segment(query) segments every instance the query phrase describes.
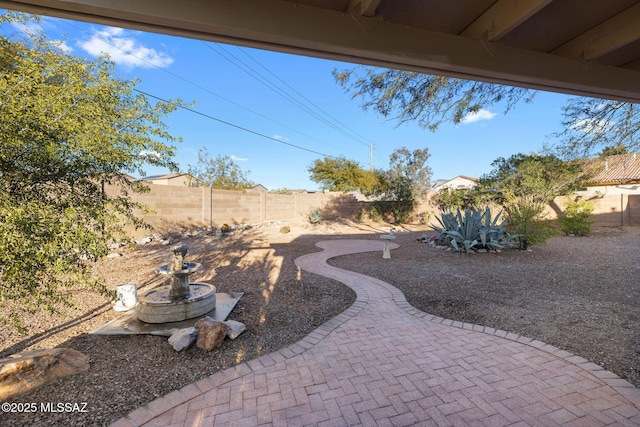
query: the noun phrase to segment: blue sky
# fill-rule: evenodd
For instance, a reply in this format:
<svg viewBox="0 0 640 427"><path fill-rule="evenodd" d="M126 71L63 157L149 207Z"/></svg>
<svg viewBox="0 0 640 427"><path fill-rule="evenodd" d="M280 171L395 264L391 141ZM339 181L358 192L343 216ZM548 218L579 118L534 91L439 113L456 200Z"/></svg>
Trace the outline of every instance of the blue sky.
<svg viewBox="0 0 640 427"><path fill-rule="evenodd" d="M317 159L328 156L344 156L369 169L370 145L373 144L373 167L383 169L387 167L389 155L397 148L421 149L427 147L431 155L428 163L433 171L432 179L449 179L458 175L479 176L490 171L493 160L520 152L528 153L540 150L553 133L560 130L561 110L567 95L539 92L532 104L521 104L505 115L499 107L484 111L458 125L444 124L434 133L412 124L401 125L372 111L362 111L360 100L351 98L333 79L331 70L355 67L351 64L259 50L46 17L39 27L53 40L59 40L72 55L89 58L106 51L116 63L116 77L125 79L140 78L138 89L163 99L176 98L194 102L193 109L221 121L217 121L181 109L165 119L170 133L183 139L177 146L176 160L183 171L196 162L198 149L206 147L211 156L228 155L248 174L249 179L270 189L285 188L315 190L319 186L309 179L308 167ZM166 174L167 170L148 168L147 175ZM12 31L24 30L15 26ZM252 133L237 128L248 128Z"/></svg>

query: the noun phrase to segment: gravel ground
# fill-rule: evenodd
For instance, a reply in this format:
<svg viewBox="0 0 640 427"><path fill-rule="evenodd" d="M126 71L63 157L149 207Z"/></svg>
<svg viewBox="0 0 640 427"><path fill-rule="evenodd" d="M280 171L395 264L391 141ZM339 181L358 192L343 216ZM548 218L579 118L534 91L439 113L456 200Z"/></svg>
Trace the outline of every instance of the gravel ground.
<svg viewBox="0 0 640 427"><path fill-rule="evenodd" d="M379 233L389 231L387 225L344 222L325 222L321 225L291 224L291 233L279 234L279 226L262 227L223 237L207 236L185 237L173 233L171 242L189 245L188 261L202 262L204 268L189 279L216 284L219 292L242 292L246 293L228 318L246 323L248 330L234 341L226 340L222 347L208 353L195 347L177 354L161 336L98 336L87 333L116 317L108 301L89 291L75 291L77 309L68 311L65 321L39 312L27 321L29 332L25 337L6 327L0 328L0 358L20 351L43 348L69 347L89 355L92 365L88 372L61 379L8 402L87 402L87 413L0 414L0 426L46 425L75 426L106 425L154 399L215 372L293 343L352 304L356 295L345 286L322 277L299 271L293 262L296 257L316 250L315 241L337 238L379 238ZM401 289L414 307L445 317L504 329L544 341L590 359L640 387L640 229L612 230L584 238L559 237L530 251L506 250L498 254L457 255L416 241L425 231L415 226L397 234L401 247L392 253L392 259L381 262L380 254L359 254L333 259L332 264L384 279ZM96 273L104 276L110 286L135 280L142 291L164 283L165 278L155 274L155 268L171 260L170 247L153 242L134 250L122 250L123 257L103 260L96 267Z"/></svg>

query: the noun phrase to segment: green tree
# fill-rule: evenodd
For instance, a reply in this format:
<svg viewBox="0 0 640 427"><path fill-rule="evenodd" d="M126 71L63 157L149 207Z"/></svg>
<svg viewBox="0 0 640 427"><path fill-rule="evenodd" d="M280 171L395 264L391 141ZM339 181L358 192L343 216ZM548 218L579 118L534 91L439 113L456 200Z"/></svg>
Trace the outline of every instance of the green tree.
<svg viewBox="0 0 640 427"><path fill-rule="evenodd" d="M471 207L468 202L471 190L466 188L461 189L447 188L443 188L436 193L433 197L433 201L440 210L444 212L453 211L459 209L464 209L468 207Z"/></svg>
<svg viewBox="0 0 640 427"><path fill-rule="evenodd" d="M430 156L427 148L410 151L404 147L395 150L390 156L389 169L377 172L377 184L370 193L376 200L373 207L383 214L393 214L395 222L406 222L415 207L417 201L426 195L430 188L431 170L427 163Z"/></svg>
<svg viewBox="0 0 640 427"><path fill-rule="evenodd" d="M204 185L215 189L236 190L243 190L251 186L251 182L248 178L249 171L243 171L230 156L226 155L225 156L217 155L216 158L212 158L204 146L198 151L198 161L196 165L189 165L188 172L201 181Z"/></svg>
<svg viewBox="0 0 640 427"><path fill-rule="evenodd" d="M598 157L603 158L615 155L627 154L629 152L628 151L627 147L620 143L617 144L612 146L608 146L606 147L599 153Z"/></svg>
<svg viewBox="0 0 640 427"><path fill-rule="evenodd" d="M570 98L563 108L563 131L556 134L558 140L555 144L551 144L546 148L565 159L586 158L597 154L599 150L614 150L622 155L622 151L631 152L640 150L640 105L636 104L617 101L582 97Z"/></svg>
<svg viewBox="0 0 640 427"><path fill-rule="evenodd" d="M480 181L482 187L497 189L503 199L507 201L520 198L528 198L533 201L545 204L549 203L556 197L569 194L579 188L583 175L580 167L577 163L565 162L551 154L542 155L518 153L507 159L499 158L492 163L493 171L482 177Z"/></svg>
<svg viewBox="0 0 640 427"><path fill-rule="evenodd" d="M174 147L166 144L178 140L166 132L162 119L179 105L175 102L151 104L145 96L134 93L136 82L119 80L113 77L113 63L104 58L89 61L65 54L39 34L13 40L0 35L0 188L0 304L9 315L0 319L18 326L24 315L39 309L57 312L71 301L71 291L80 285L109 294L101 279L91 276L88 263L106 255L108 241L122 236L125 225L144 225L133 213L143 207L131 202L129 196L130 191L143 191L143 187L128 180L127 173L144 174L143 167L148 164L176 169L173 161ZM16 21L26 22L27 16L16 14L0 15L0 23ZM120 190L113 194L104 191L104 184L117 184Z"/></svg>
<svg viewBox="0 0 640 427"><path fill-rule="evenodd" d="M491 173L482 177L480 181L481 188L485 190L493 190L496 202L502 204L509 215L510 225L514 232L521 235L521 246L524 250L530 245L542 243L551 235L551 230L544 226L542 215L545 208L556 197L570 194L580 186L583 174L578 164L565 162L553 155L524 154L520 153L514 155L507 159L499 158L492 163L493 169Z"/></svg>
<svg viewBox="0 0 640 427"><path fill-rule="evenodd" d="M311 180L321 185L323 190L346 192L351 191L360 191L364 193L369 193L376 183L376 179L375 175L362 169L357 162L349 160L344 157L325 157L323 160L317 159L313 163L308 169Z"/></svg>
<svg viewBox="0 0 640 427"><path fill-rule="evenodd" d="M504 105L506 112L519 102L532 102L535 92L526 89L460 79L399 70L368 67L357 67L352 69L333 72L334 79L348 92L352 93L352 98L361 98L364 110L372 109L385 117L391 116L400 123L416 122L422 127L435 131L444 122L460 123L466 115L497 104Z"/></svg>
<svg viewBox="0 0 640 427"><path fill-rule="evenodd" d="M536 95L534 90L407 71L369 67L356 67L351 69L333 71L334 78L352 97L361 99L363 109L371 109L386 117L392 117L400 123L414 122L434 132L443 122L459 123L470 113L494 106L502 107L506 113L520 103L531 103ZM640 108L638 104L584 97L569 97L563 109L561 120L564 130L557 134L557 141L547 146L547 151L564 159L583 158L592 156L605 147L621 144L630 152L640 150Z"/></svg>

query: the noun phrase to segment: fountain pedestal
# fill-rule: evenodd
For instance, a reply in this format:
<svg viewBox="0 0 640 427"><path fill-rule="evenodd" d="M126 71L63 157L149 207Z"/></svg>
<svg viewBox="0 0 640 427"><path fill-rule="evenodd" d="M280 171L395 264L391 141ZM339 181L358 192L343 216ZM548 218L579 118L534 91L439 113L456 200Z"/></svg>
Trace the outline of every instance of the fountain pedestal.
<svg viewBox="0 0 640 427"><path fill-rule="evenodd" d="M136 315L139 320L148 323L158 323L175 322L193 318L203 315L216 308L216 289L214 285L203 283L189 283L188 276L202 268L202 264L191 262L183 262L188 248L183 245L173 247L174 263L159 267L155 272L169 276L170 282L168 286L164 286L147 291L138 297L138 304L136 308Z"/></svg>

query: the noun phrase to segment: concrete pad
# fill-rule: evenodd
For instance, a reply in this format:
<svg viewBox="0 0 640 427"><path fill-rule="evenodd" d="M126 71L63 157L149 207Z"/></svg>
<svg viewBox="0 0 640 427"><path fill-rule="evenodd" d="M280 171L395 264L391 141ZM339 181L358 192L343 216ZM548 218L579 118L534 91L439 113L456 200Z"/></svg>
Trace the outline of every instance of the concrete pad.
<svg viewBox="0 0 640 427"><path fill-rule="evenodd" d="M237 303L244 294L245 293L216 293L216 308L213 310L198 317L177 322L162 323L152 324L143 322L137 319L135 309L130 310L121 314L116 318L95 330L89 333L100 335L115 335L146 334L162 336L171 336L176 330L194 326L198 319L208 316L219 321L225 321Z"/></svg>

